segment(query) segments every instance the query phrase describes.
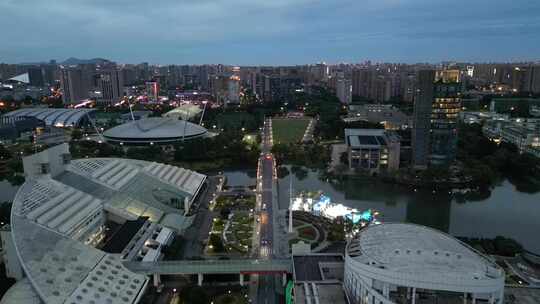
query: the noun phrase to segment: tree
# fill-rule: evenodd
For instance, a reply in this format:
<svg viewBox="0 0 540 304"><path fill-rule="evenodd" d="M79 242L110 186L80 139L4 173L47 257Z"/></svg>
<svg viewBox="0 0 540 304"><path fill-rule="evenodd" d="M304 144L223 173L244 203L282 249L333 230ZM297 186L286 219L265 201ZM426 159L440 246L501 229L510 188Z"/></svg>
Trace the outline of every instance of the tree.
<svg viewBox="0 0 540 304"><path fill-rule="evenodd" d="M340 162L341 164L348 165L349 161L348 156L348 152L344 152L340 154Z"/></svg>
<svg viewBox="0 0 540 304"><path fill-rule="evenodd" d="M83 134L82 133L79 129L73 129L71 133L71 139L74 140L79 140L81 139Z"/></svg>
<svg viewBox="0 0 540 304"><path fill-rule="evenodd" d="M228 208L222 208L220 211L220 215L222 219L227 219L231 213L231 210Z"/></svg>
<svg viewBox="0 0 540 304"><path fill-rule="evenodd" d="M183 303L200 304L206 304L210 303L210 297L206 289L202 287L198 286L193 286L182 289L180 297L183 299Z"/></svg>
<svg viewBox="0 0 540 304"><path fill-rule="evenodd" d="M4 202L0 203L0 222L5 223L3 224L8 224L10 223L11 211L12 203L10 202Z"/></svg>
<svg viewBox="0 0 540 304"><path fill-rule="evenodd" d="M283 178L289 175L289 169L288 171L287 167L281 166L277 168L277 174L278 178L282 179Z"/></svg>
<svg viewBox="0 0 540 304"><path fill-rule="evenodd" d="M0 145L0 160L6 160L11 158L12 157L12 153L8 150L2 145Z"/></svg>
<svg viewBox="0 0 540 304"><path fill-rule="evenodd" d="M213 247L212 248L213 252L219 253L224 252L225 252L225 248L222 241L220 236L216 234L211 234L209 238L208 245Z"/></svg>
<svg viewBox="0 0 540 304"><path fill-rule="evenodd" d="M146 147L132 147L127 150L126 155L128 158L144 160L150 161L152 160L161 159L162 150L161 147L157 146L150 146Z"/></svg>

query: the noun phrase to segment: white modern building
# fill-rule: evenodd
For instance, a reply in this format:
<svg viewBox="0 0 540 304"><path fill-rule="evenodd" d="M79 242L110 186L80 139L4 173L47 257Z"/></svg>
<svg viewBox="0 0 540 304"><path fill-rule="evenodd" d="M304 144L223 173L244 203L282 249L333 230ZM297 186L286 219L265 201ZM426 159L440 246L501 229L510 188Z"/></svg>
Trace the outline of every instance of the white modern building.
<svg viewBox="0 0 540 304"><path fill-rule="evenodd" d="M360 231L356 238L349 242L346 248L344 283L345 292L351 304L375 304L416 303L421 298L421 303L439 303L443 299L449 299L446 303L503 303L505 273L497 264L465 244L446 234L430 228L413 224L388 223L368 227Z"/></svg>
<svg viewBox="0 0 540 304"><path fill-rule="evenodd" d="M9 230L1 233L3 245L7 252L4 258L8 274L19 280L2 299L1 304L22 303L100 303L121 304L138 303L145 290L149 279L144 275L135 273L124 267L123 262L127 260L154 261L160 259L162 247L170 243L176 233L183 233L191 224L194 217L187 214L204 183L206 176L192 171L164 164L126 159L102 158L71 160L68 144L62 144L23 159L26 181L20 188L14 199Z"/></svg>
<svg viewBox="0 0 540 304"><path fill-rule="evenodd" d="M204 137L208 135L208 131L204 127L184 120L179 120L174 118L156 117L148 118L128 122L105 131L103 135L108 142L125 145L166 144L171 144L175 142Z"/></svg>

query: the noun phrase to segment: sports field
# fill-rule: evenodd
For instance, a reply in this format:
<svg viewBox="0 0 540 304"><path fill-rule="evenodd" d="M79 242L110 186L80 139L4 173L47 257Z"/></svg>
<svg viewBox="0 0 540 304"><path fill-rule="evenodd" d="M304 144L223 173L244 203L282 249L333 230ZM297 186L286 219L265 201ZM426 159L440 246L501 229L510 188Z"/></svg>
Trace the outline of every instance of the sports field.
<svg viewBox="0 0 540 304"><path fill-rule="evenodd" d="M273 138L274 144L283 143L281 144L295 143L300 142L302 139L310 120L311 119L300 118L302 119L294 118L279 118L277 119L272 119L272 126Z"/></svg>

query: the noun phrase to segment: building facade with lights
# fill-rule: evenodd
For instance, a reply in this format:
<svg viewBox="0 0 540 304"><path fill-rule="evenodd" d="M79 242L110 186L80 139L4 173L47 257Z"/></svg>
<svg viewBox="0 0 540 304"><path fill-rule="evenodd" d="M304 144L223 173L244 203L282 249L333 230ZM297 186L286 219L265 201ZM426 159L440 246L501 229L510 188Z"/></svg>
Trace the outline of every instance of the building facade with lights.
<svg viewBox="0 0 540 304"><path fill-rule="evenodd" d="M347 146L349 169L358 169L372 174L387 170L391 171L399 169L400 157L400 138L396 133L390 130L378 129L345 129L345 141Z"/></svg>
<svg viewBox="0 0 540 304"><path fill-rule="evenodd" d="M418 84L417 95L414 108L413 129L412 135L413 153L413 164L418 167L425 167L429 165L448 165L455 160L457 149L457 126L459 115L461 108L461 96L462 84L460 81L460 70L444 70L440 71L430 70L423 70L418 72Z"/></svg>
<svg viewBox="0 0 540 304"><path fill-rule="evenodd" d="M477 299L483 303L502 304L504 299L504 272L498 265L470 247L451 236L430 228L413 224L387 223L378 225L372 225L360 231L356 238L348 243L345 254L344 287L350 304L368 304L378 303L387 304L420 302L425 303L436 303L441 297L454 301L477 303Z"/></svg>

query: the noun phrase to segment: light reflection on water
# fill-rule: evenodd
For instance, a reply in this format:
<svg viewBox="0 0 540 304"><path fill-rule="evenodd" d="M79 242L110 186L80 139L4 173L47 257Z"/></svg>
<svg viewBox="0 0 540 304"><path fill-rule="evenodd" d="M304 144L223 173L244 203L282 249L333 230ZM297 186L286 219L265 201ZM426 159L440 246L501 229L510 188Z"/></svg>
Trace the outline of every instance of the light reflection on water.
<svg viewBox="0 0 540 304"><path fill-rule="evenodd" d="M380 220L390 222L411 222L433 227L457 236L480 237L494 237L498 235L514 238L525 246L530 251L540 253L540 238L535 234L540 228L540 193L533 194L518 192L512 184L506 181L494 189L489 197L475 200L457 199L446 193L433 193L429 191L419 191L415 192L405 187L377 182L373 180L352 180L336 185L320 180L317 172L309 171L306 177L299 179L292 173L294 191L322 191L334 201L359 210L364 210L372 208L381 212ZM251 178L243 171L225 172L228 177L230 184L239 185L243 183L254 184L256 180ZM280 208L287 208L289 200L289 176L280 180L279 186Z"/></svg>

